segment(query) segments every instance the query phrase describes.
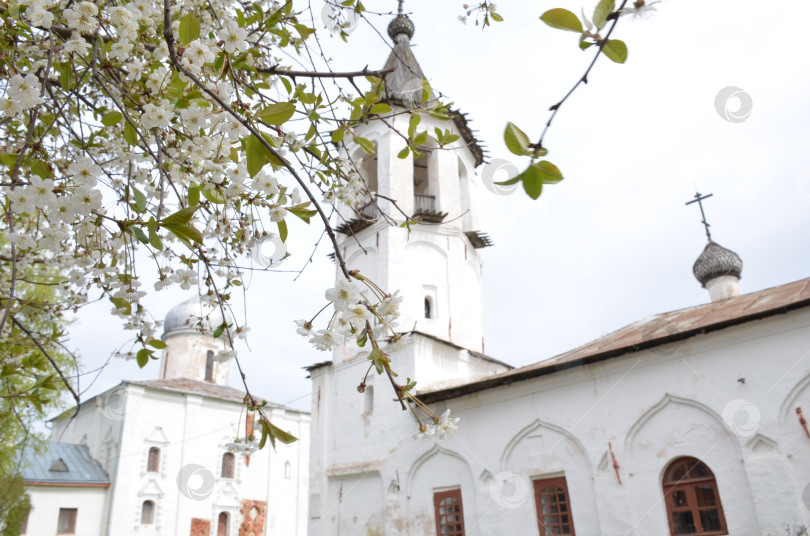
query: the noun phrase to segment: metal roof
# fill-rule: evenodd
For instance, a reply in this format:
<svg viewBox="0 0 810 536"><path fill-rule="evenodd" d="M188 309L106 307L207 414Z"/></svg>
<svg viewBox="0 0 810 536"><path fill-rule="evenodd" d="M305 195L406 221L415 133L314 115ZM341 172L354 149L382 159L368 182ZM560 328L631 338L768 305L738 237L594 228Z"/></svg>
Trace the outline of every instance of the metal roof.
<svg viewBox="0 0 810 536"><path fill-rule="evenodd" d="M768 289L715 302L657 315L624 327L606 336L545 361L488 377L474 382L430 392L418 392L420 400L429 403L450 399L583 365L597 362L686 339L698 335L801 308L810 306L810 277L799 281Z"/></svg>
<svg viewBox="0 0 810 536"><path fill-rule="evenodd" d="M184 378L173 378L169 379L165 379L138 381L128 381L124 383L139 385L149 388L160 390L199 395L205 397L240 403L244 400L245 392L231 387ZM266 407L284 410L299 413L309 413L307 412L272 402L267 401ZM259 402L263 401L262 397L254 396L255 400Z"/></svg>
<svg viewBox="0 0 810 536"><path fill-rule="evenodd" d="M24 453L21 466L22 474L26 484L35 485L84 485L109 486L110 481L106 472L98 462L92 458L86 445L48 441L45 450L40 453L28 448Z"/></svg>

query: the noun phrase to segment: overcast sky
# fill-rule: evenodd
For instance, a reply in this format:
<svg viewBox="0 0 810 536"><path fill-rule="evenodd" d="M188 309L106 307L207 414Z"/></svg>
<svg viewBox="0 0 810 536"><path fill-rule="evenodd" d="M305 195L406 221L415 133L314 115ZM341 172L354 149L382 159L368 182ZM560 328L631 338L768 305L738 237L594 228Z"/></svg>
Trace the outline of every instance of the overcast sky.
<svg viewBox="0 0 810 536"><path fill-rule="evenodd" d="M698 191L715 195L704 204L714 240L743 257L742 293L752 292L810 276L810 98L810 64L806 57L806 36L797 23L810 20L810 3L800 0L766 4L733 0L665 0L650 21L622 20L613 36L627 42L630 57L623 66L600 58L585 85L563 106L546 138L549 157L565 174L563 183L547 187L540 199L533 202L520 191L498 196L480 187L478 210L480 227L496 244L483 251L486 353L518 367L546 359L647 316L709 302L708 294L693 277L690 267L707 242L697 206L683 206ZM559 100L583 73L594 52L578 50L576 34L551 29L538 20L541 13L556 6L591 13L596 1L518 1L498 3L497 10L506 19L483 32L471 23L459 23L462 1L408 1L405 6L415 24L414 52L431 84L468 115L490 157L521 163L506 150L501 137L506 122L512 120L535 140L548 116L548 107ZM301 367L331 358L316 351L294 332L293 320L310 316L323 305L323 292L335 279L325 242L297 282L288 273L254 274L248 289L247 321L252 330L248 348L238 348L252 391L274 401L309 410L309 381ZM71 331L71 346L79 350L86 370L100 367L130 337L109 314L110 304L105 302L83 309ZM346 44L335 38L323 40L335 70L382 67L390 50L373 29L361 23ZM140 371L135 363L112 359L84 396L95 395L125 379L157 378L157 362ZM748 94L753 107L746 121L732 122L723 119L714 107L717 93L732 85ZM291 257L281 268L300 269L308 257L321 229L290 221ZM157 317L190 294L174 291L146 299ZM396 1L366 0L367 10L390 12ZM383 36L391 16L369 17ZM735 96L727 104L733 115L742 102Z"/></svg>

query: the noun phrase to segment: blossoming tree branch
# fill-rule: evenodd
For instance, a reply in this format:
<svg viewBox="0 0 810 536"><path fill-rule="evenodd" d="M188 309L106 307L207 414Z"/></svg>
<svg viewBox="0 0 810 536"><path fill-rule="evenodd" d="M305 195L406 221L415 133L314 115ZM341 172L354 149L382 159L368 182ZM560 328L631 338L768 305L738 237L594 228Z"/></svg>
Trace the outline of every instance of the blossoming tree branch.
<svg viewBox="0 0 810 536"><path fill-rule="evenodd" d="M339 203L355 211L375 201L346 149L350 143L373 155L375 145L355 132L355 126L402 112L411 116L401 159L418 152L430 139L441 149L458 138L418 129L421 115L450 120L449 105L434 100L410 109L393 108L384 98L387 71L334 72L317 68L324 63L317 24L308 3L235 0L138 0L90 1L12 0L3 3L3 39L0 43L0 153L2 205L0 288L0 337L26 337L31 343L2 358L16 366L8 374L25 372L24 353L46 356L40 387L60 380L79 401L78 374L50 355L63 350L64 330L29 330L23 320L33 310L60 326L66 314L95 299L109 299L112 312L134 336L134 348L125 354L144 368L165 345L158 335L159 324L144 306L145 282L157 280L155 292L173 286L199 289L203 302L226 318L232 293L244 284L245 267L266 240L288 241L288 219L315 220L325 229L343 279L325 293L326 305L310 319L298 321L298 331L321 351L349 341L366 349L369 367L357 390L363 391L369 373L386 375L403 410L413 411L420 437L452 434L459 420L437 415L414 395L415 380L398 378L391 357L405 342L396 324L401 296L346 266L331 224L332 205ZM276 440L291 442L296 438L272 425L250 390L231 341L247 335L247 327L227 320L213 327L200 317L198 327L226 340L230 347L215 358L236 361L245 386L247 411L258 413L262 439L243 437L233 444L247 452ZM625 61L623 43L598 34L607 21L619 18L613 1L601 0L586 30L574 14L556 8L541 17L550 26L581 33L580 47L594 46L615 62ZM547 150L510 123L505 134L508 148L532 159L528 170L518 177L531 197L537 198L543 185L563 179L556 166L540 159ZM329 30L346 39L346 13L368 22L369 14L359 0L326 3L334 8ZM49 300L31 300L22 285L58 288ZM419 220L401 211L381 216L391 224L407 227ZM486 1L477 7L486 24L502 19ZM424 94L432 92L424 79Z"/></svg>

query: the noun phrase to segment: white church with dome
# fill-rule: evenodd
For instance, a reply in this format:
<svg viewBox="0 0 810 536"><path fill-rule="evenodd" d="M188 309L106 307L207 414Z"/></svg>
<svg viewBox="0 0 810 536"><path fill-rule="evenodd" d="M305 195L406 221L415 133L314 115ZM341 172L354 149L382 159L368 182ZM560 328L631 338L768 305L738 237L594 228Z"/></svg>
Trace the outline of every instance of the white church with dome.
<svg viewBox="0 0 810 536"><path fill-rule="evenodd" d="M391 357L400 376L416 378L419 397L439 415L447 409L462 421L451 439L415 439L416 423L410 412L401 410L386 378L370 379L362 395L356 389L370 363L351 343L335 349L331 360L308 367L312 382L312 414L268 403L270 419L301 440L246 456L230 454L225 447L247 426L241 415L243 393L226 385L228 363L216 361L223 343L192 328L204 311L195 297L167 314L159 380L126 382L83 403L75 420L67 413L54 421L52 448L25 472L34 507L28 526L28 534L74 533L88 536L128 534L193 535L427 536L550 535L664 536L668 535L797 536L810 524L810 428L804 416L810 409L810 279L745 294L741 293L742 259L710 239L695 263L694 276L707 291L705 303L644 319L558 356L537 356L538 363L517 369L484 354L481 249L493 244L477 226L473 176L484 155L463 114L453 111L453 120L440 122L423 113L421 128L449 129L460 138L444 148L425 146L421 157L398 158L406 142L381 121L371 121L356 132L376 145L375 156L350 146L350 152L381 209L393 214L388 198L422 222L405 229L387 224L372 204L357 212L341 206L341 250L349 265L385 288L403 291L400 325L409 330L411 345ZM415 25L402 14L388 28L393 44L385 98L396 110L385 121L407 132L409 115L422 101L422 72L409 44Z"/></svg>
<svg viewBox="0 0 810 536"><path fill-rule="evenodd" d="M215 359L226 343L209 334L223 321L217 310L202 304L199 297L193 297L172 308L165 318L159 380L127 381L82 403L76 416L74 407L52 421L50 449L29 459L22 472L34 507L29 515L26 535L73 534L83 536L144 535L241 536L306 535L309 435L309 413L268 402L264 410L272 422L300 439L289 445L278 443L249 455L230 452L226 445L251 433L253 418L244 414L244 392L228 386L229 362ZM200 327L208 328L207 334L201 333Z"/></svg>
<svg viewBox="0 0 810 536"><path fill-rule="evenodd" d="M476 207L470 203L473 169L482 162L482 152L459 112L452 121L438 122L423 113L422 125L450 129L461 138L443 150L426 146L424 158L397 158L406 141L380 121L371 121L357 133L376 144L376 156L351 151L383 211L391 209L386 198L394 198L405 213L421 216L423 223L405 229L387 224L371 206L356 214L344 207L341 248L349 269L358 270L385 288L403 290L400 325L410 330L412 345L390 357L401 377L417 378L418 395L437 415L449 408L461 427L452 439L414 440L417 423L409 411L402 411L386 378L377 376L360 395L356 388L369 365L365 352L350 343L334 350L332 360L310 366L313 392L309 500L309 534L481 536L499 534L649 536L680 535L795 536L810 524L810 431L803 414L810 411L810 279L740 295L741 258L710 239L694 266L694 275L707 292L707 303L647 318L557 357L537 355L538 363L517 369L483 354L481 249L491 242L476 226ZM387 119L397 131L408 131L409 116L420 103L422 73L410 47L415 25L402 14L387 29L395 45L385 67L393 67L385 97L395 110Z"/></svg>

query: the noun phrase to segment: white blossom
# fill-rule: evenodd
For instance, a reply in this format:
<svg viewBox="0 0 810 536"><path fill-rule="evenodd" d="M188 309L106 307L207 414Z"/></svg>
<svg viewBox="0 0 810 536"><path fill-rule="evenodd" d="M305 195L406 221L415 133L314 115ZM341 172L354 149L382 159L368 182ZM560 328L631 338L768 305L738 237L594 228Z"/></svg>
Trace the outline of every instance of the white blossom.
<svg viewBox="0 0 810 536"><path fill-rule="evenodd" d="M332 303L336 311L347 311L362 299L361 293L363 288L359 283L341 278L336 282L336 287L328 289L325 293L326 299Z"/></svg>
<svg viewBox="0 0 810 536"><path fill-rule="evenodd" d="M33 74L29 74L24 77L18 74L11 77L8 84L7 93L8 98L13 99L24 111L43 102L43 100L40 96L41 89L41 85L37 77Z"/></svg>

